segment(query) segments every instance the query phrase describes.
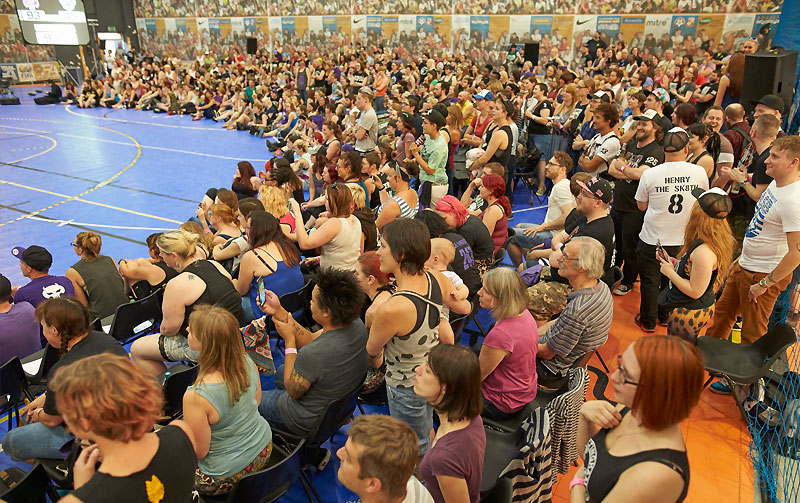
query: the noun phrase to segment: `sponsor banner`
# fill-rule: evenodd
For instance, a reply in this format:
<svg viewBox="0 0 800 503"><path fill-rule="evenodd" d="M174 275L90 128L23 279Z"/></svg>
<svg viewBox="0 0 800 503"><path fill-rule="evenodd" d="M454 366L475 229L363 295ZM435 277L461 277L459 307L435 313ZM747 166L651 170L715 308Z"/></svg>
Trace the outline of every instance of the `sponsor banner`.
<svg viewBox="0 0 800 503"><path fill-rule="evenodd" d="M187 27L186 20L185 18L177 18L175 21L176 30L181 32L185 32L187 31Z"/></svg>
<svg viewBox="0 0 800 503"><path fill-rule="evenodd" d="M214 31L212 32L220 33L221 31L220 23L220 19L216 18L208 18L208 27L209 31Z"/></svg>
<svg viewBox="0 0 800 503"><path fill-rule="evenodd" d="M145 30L155 32L156 30L156 20L152 18L148 18L144 20L145 22Z"/></svg>
<svg viewBox="0 0 800 503"><path fill-rule="evenodd" d="M416 31L416 25L417 21L415 15L398 15L398 28L399 32L404 33L410 33Z"/></svg>
<svg viewBox="0 0 800 503"><path fill-rule="evenodd" d="M308 30L308 16L294 16L294 22L295 36L298 40L302 37L304 37Z"/></svg>
<svg viewBox="0 0 800 503"><path fill-rule="evenodd" d="M469 32L472 35L476 35L483 38L488 38L489 34L490 18L489 16L469 16L470 21Z"/></svg>
<svg viewBox="0 0 800 503"><path fill-rule="evenodd" d="M490 16L489 32L489 36L495 43L502 39L508 40L509 20L509 16Z"/></svg>
<svg viewBox="0 0 800 503"><path fill-rule="evenodd" d="M383 40L388 40L392 38L398 31L399 21L397 16L382 16L381 21L381 32Z"/></svg>
<svg viewBox="0 0 800 503"><path fill-rule="evenodd" d="M433 15L433 22L434 32L439 35L439 37L449 45L449 41L451 40L452 32L452 16L448 15Z"/></svg>
<svg viewBox="0 0 800 503"><path fill-rule="evenodd" d="M418 15L416 18L416 29L418 33L425 32L423 33L428 33L433 31L433 16L427 15Z"/></svg>
<svg viewBox="0 0 800 503"><path fill-rule="evenodd" d="M0 69L5 77L12 79L12 81L19 81L17 69L17 64L11 63L0 63Z"/></svg>
<svg viewBox="0 0 800 503"><path fill-rule="evenodd" d="M694 38L697 32L698 15L674 15L672 20L670 32L673 44L673 48L677 49L683 44L685 40Z"/></svg>
<svg viewBox="0 0 800 503"><path fill-rule="evenodd" d="M753 27L755 20L755 14L727 14L721 42L724 44L724 50L729 54L738 49L744 40L752 35Z"/></svg>
<svg viewBox="0 0 800 503"><path fill-rule="evenodd" d="M713 53L722 39L726 16L723 14L713 14L711 15L699 15L697 29L696 43L699 47L706 45ZM697 44L699 40L700 44Z"/></svg>
<svg viewBox="0 0 800 503"><path fill-rule="evenodd" d="M623 16L621 20L620 30L617 39L622 39L628 46L635 40L644 40L644 33L646 20L644 16Z"/></svg>
<svg viewBox="0 0 800 503"><path fill-rule="evenodd" d="M136 18L136 25L137 31L145 31L146 29L146 20L143 18ZM1 20L5 17L4 16L0 16L0 20ZM2 23L0 23L0 28L2 28Z"/></svg>
<svg viewBox="0 0 800 503"><path fill-rule="evenodd" d="M254 36L257 30L257 25L255 17L247 17L242 19L242 23L244 32L251 36Z"/></svg>
<svg viewBox="0 0 800 503"><path fill-rule="evenodd" d="M35 77L33 67L33 65L29 63L18 63L17 66L17 70L18 80L22 82L30 82L34 81Z"/></svg>
<svg viewBox="0 0 800 503"><path fill-rule="evenodd" d="M291 37L295 35L295 17L281 17L281 29L284 34L288 33Z"/></svg>
<svg viewBox="0 0 800 503"><path fill-rule="evenodd" d="M244 22L244 18L237 17L235 18L231 18L230 21L231 31L235 33L243 33L245 30Z"/></svg>
<svg viewBox="0 0 800 503"><path fill-rule="evenodd" d="M540 37L545 34L551 34L553 27L553 16L530 16L529 32L533 35L532 39L536 41L540 40ZM510 22L516 17L518 16L512 16Z"/></svg>
<svg viewBox="0 0 800 503"><path fill-rule="evenodd" d="M381 16L367 16L366 22L366 26L367 34L375 37L379 39L381 35L381 28L382 20Z"/></svg>
<svg viewBox="0 0 800 503"><path fill-rule="evenodd" d="M352 29L350 16L346 15L336 16L336 20L338 32L345 35L349 38L351 34Z"/></svg>
<svg viewBox="0 0 800 503"><path fill-rule="evenodd" d="M580 49L588 40L592 38L593 34L596 30L597 24L597 17L588 15L575 15L574 19L572 36L570 38L572 41L572 50L571 54L575 57L579 54Z"/></svg>
<svg viewBox="0 0 800 503"><path fill-rule="evenodd" d="M597 20L596 29L604 35L604 39L608 41L612 41L616 40L618 34L621 30L620 26L621 24L621 16L598 16Z"/></svg>
<svg viewBox="0 0 800 503"><path fill-rule="evenodd" d="M60 78L60 74L58 64L54 62L41 62L39 63L32 63L33 73L36 81L59 80Z"/></svg>
<svg viewBox="0 0 800 503"><path fill-rule="evenodd" d="M518 15L509 17L509 34L517 34L520 39L525 35L531 32L532 16L524 15Z"/></svg>
<svg viewBox="0 0 800 503"><path fill-rule="evenodd" d="M551 38L554 44L557 43L562 57L566 57L568 52L573 30L573 17L566 15L558 15L552 17Z"/></svg>
<svg viewBox="0 0 800 503"><path fill-rule="evenodd" d="M762 27L763 27L767 24L770 24L770 32L773 38L776 31L780 18L780 13L775 13L773 14L756 14L755 18L752 32L752 36L757 36Z"/></svg>
<svg viewBox="0 0 800 503"><path fill-rule="evenodd" d="M173 33L178 31L177 24L177 19L175 18L165 18L164 29L165 31Z"/></svg>
<svg viewBox="0 0 800 503"><path fill-rule="evenodd" d="M645 25L645 39L649 39L651 34L657 42L665 34L671 34L670 29L672 25L672 15L647 15Z"/></svg>
<svg viewBox="0 0 800 503"><path fill-rule="evenodd" d="M169 18L156 18L156 32L159 34L163 34L166 30L166 20Z"/></svg>

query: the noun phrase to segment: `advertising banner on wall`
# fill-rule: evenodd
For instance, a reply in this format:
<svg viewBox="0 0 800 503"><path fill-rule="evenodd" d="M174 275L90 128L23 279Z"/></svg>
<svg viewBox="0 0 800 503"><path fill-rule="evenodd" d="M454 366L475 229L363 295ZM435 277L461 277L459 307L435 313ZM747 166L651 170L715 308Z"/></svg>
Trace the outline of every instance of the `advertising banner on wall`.
<svg viewBox="0 0 800 503"><path fill-rule="evenodd" d="M449 45L452 35L452 16L448 15L433 15L433 22L434 32L439 35L442 41Z"/></svg>
<svg viewBox="0 0 800 503"><path fill-rule="evenodd" d="M147 18L149 19L145 19L145 29L148 31L156 32L156 20L152 18Z"/></svg>
<svg viewBox="0 0 800 503"><path fill-rule="evenodd" d="M623 16L621 21L620 32L624 42L629 45L636 39L644 40L644 35L646 18L643 16Z"/></svg>
<svg viewBox="0 0 800 503"><path fill-rule="evenodd" d="M769 24L773 38L779 22L780 14L778 13L770 14L756 14L755 18L752 32L752 36L757 36L759 32L765 25Z"/></svg>
<svg viewBox="0 0 800 503"><path fill-rule="evenodd" d="M427 15L417 15L416 18L416 28L417 32L424 32L426 33L433 32L433 16Z"/></svg>
<svg viewBox="0 0 800 503"><path fill-rule="evenodd" d="M281 29L284 34L288 33L289 35L294 36L295 34L295 17L284 17L279 18L281 19Z"/></svg>
<svg viewBox="0 0 800 503"><path fill-rule="evenodd" d="M492 41L497 42L503 39L508 40L509 22L509 16L490 16L489 33L489 37Z"/></svg>
<svg viewBox="0 0 800 503"><path fill-rule="evenodd" d="M551 37L554 43L559 43L559 49L562 53L562 56L566 55L565 51L569 49L573 31L573 16L565 15L552 16Z"/></svg>
<svg viewBox="0 0 800 503"><path fill-rule="evenodd" d="M697 32L698 15L674 15L672 20L670 32L673 44L673 48L678 48L682 44L685 39L694 38Z"/></svg>
<svg viewBox="0 0 800 503"><path fill-rule="evenodd" d="M220 25L220 19L218 18L208 18L208 29L213 32L220 33L221 30Z"/></svg>
<svg viewBox="0 0 800 503"><path fill-rule="evenodd" d="M746 38L751 36L755 19L755 14L727 14L723 31L722 42L724 45L724 50L729 53L737 49Z"/></svg>
<svg viewBox="0 0 800 503"><path fill-rule="evenodd" d="M220 18L219 20L220 28L220 32L223 37L228 35L232 30L232 24L230 18Z"/></svg>
<svg viewBox="0 0 800 503"><path fill-rule="evenodd" d="M155 21L156 27L155 31L159 34L163 34L166 30L166 18L156 18Z"/></svg>
<svg viewBox="0 0 800 503"><path fill-rule="evenodd" d="M381 23L382 39L387 40L391 39L399 30L399 21L397 16L382 16Z"/></svg>
<svg viewBox="0 0 800 503"><path fill-rule="evenodd" d="M620 32L621 18L620 16L598 16L597 21L596 30L604 34L604 39L608 42L612 42L617 39L617 34Z"/></svg>
<svg viewBox="0 0 800 503"><path fill-rule="evenodd" d="M542 34L552 34L553 22L553 16L530 16L529 34L531 32L533 41L538 41ZM517 17L518 16L512 16L510 21ZM539 37L535 36L539 34Z"/></svg>
<svg viewBox="0 0 800 503"><path fill-rule="evenodd" d="M648 15L646 16L645 29L645 37L648 38L652 33L654 40L659 40L665 33L669 34L672 23L672 15Z"/></svg>
<svg viewBox="0 0 800 503"><path fill-rule="evenodd" d="M488 38L489 34L489 29L490 21L489 16L470 16L470 35L476 35L483 38Z"/></svg>
<svg viewBox="0 0 800 503"><path fill-rule="evenodd" d="M164 31L170 32L174 32L178 31L177 26L177 19L175 18L165 18L164 21Z"/></svg>
<svg viewBox="0 0 800 503"><path fill-rule="evenodd" d="M17 64L11 63L0 63L0 69L5 77L12 79L12 81L19 81L17 70Z"/></svg>
<svg viewBox="0 0 800 503"><path fill-rule="evenodd" d="M705 44L706 50L715 50L722 37L725 20L725 14L714 14L710 15L698 15L697 32L695 42L701 49Z"/></svg>

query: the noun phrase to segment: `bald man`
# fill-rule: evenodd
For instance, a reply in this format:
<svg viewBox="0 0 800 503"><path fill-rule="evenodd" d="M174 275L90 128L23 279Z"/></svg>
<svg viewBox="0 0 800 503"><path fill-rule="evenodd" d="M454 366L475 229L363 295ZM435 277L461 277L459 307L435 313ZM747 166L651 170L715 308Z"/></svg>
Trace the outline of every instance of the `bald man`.
<svg viewBox="0 0 800 503"><path fill-rule="evenodd" d="M743 148L750 143L750 126L745 119L745 112L744 108L741 104L735 103L727 106L725 110L725 119L727 131L722 135L729 140L733 149L734 160L733 165L737 166L742 154Z"/></svg>

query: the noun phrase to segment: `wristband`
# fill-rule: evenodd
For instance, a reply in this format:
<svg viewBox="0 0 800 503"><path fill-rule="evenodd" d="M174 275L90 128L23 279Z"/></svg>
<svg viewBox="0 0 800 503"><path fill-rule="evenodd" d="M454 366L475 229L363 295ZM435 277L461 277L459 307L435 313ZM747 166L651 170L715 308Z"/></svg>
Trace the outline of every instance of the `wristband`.
<svg viewBox="0 0 800 503"><path fill-rule="evenodd" d="M295 348L286 347L284 353L286 354L284 355L293 354L297 354L298 352L299 351Z"/></svg>
<svg viewBox="0 0 800 503"><path fill-rule="evenodd" d="M627 166L623 164L624 165L621 165L619 169L620 173L624 173L624 169L625 170Z"/></svg>
<svg viewBox="0 0 800 503"><path fill-rule="evenodd" d="M575 478L570 482L569 487L570 492L574 486L579 485L586 487L585 486L585 479L581 478Z"/></svg>

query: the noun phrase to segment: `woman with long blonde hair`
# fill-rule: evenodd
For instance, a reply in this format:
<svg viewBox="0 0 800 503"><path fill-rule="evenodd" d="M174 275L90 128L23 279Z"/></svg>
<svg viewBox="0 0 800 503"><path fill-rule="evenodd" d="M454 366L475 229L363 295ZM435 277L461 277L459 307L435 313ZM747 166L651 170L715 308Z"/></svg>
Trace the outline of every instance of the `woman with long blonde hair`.
<svg viewBox="0 0 800 503"><path fill-rule="evenodd" d="M274 186L262 186L259 190L259 199L263 205L266 212L271 213L280 223L280 228L286 236L296 242L295 229L296 222L293 216L289 211L288 202L290 195L285 189Z"/></svg>
<svg viewBox="0 0 800 503"><path fill-rule="evenodd" d="M678 259L672 259L661 249L657 249L657 257L661 263L661 273L671 281L658 297L660 308L670 310L667 321L667 334L680 337L694 343L701 331L714 317L715 289L721 287L732 259L734 238L726 217L732 208L732 202L725 192L718 187L704 192L700 189L695 189L692 194L697 198L685 231L684 244Z"/></svg>
<svg viewBox="0 0 800 503"><path fill-rule="evenodd" d="M215 495L229 492L237 480L247 473L259 471L267 465L272 449L272 434L269 424L258 412L261 395L260 377L255 365L246 354L236 318L224 309L213 306L199 306L189 317L189 347L199 352L197 377L194 385L188 388L183 399L184 420L192 430L195 441L194 446L198 461L195 481L198 492L208 495Z"/></svg>

